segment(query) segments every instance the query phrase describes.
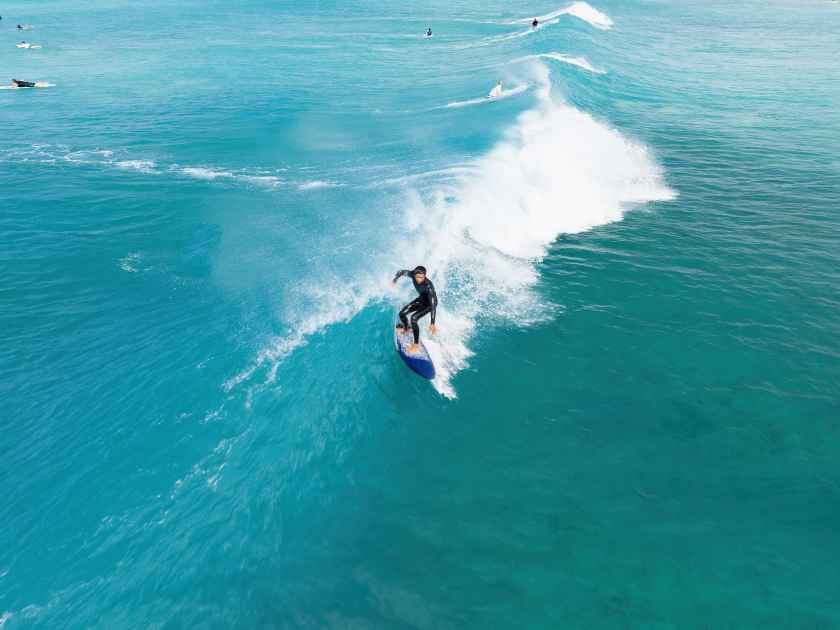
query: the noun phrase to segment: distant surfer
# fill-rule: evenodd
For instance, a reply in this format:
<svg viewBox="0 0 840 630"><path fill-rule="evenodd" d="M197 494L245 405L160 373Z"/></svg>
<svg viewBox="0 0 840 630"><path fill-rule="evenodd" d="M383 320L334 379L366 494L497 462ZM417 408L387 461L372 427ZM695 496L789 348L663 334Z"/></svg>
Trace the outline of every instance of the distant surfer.
<svg viewBox="0 0 840 630"><path fill-rule="evenodd" d="M41 82L32 82L14 79L11 79L11 88L26 88L47 87L48 84Z"/></svg>
<svg viewBox="0 0 840 630"><path fill-rule="evenodd" d="M401 334L406 333L410 326L413 333L413 343L406 348L409 353L417 353L420 349L419 343L420 333L418 321L427 314L431 315L430 332L435 335L437 331L435 323L438 301L433 284L426 276L427 270L422 266L418 266L411 270L399 270L391 283L396 284L398 279L405 276L411 277L415 288L418 293L418 297L404 306L399 312L399 318L402 325L397 324L397 331Z"/></svg>
<svg viewBox="0 0 840 630"><path fill-rule="evenodd" d="M537 18L534 18L534 19L531 24L532 28L535 29L539 26L539 22Z"/></svg>
<svg viewBox="0 0 840 630"><path fill-rule="evenodd" d="M426 32L425 36L428 37L432 37L432 29L429 27Z"/></svg>
<svg viewBox="0 0 840 630"><path fill-rule="evenodd" d="M492 99L501 96L503 89L503 83L500 79L497 84L490 92L487 97Z"/></svg>

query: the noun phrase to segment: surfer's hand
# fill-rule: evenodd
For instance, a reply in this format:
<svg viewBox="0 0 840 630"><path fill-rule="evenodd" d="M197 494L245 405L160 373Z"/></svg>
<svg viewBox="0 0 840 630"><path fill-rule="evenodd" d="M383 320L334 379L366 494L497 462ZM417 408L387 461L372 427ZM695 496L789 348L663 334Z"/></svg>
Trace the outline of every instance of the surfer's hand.
<svg viewBox="0 0 840 630"><path fill-rule="evenodd" d="M429 328L429 329L432 334L436 334L437 332L437 328L435 324L431 324Z"/></svg>

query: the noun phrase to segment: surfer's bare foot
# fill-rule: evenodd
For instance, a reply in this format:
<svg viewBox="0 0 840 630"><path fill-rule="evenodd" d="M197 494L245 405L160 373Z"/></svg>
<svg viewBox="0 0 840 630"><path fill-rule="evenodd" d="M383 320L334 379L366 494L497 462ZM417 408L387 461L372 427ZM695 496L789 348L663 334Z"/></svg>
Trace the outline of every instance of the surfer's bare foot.
<svg viewBox="0 0 840 630"><path fill-rule="evenodd" d="M407 352L410 354L416 354L420 352L420 346L419 344L411 343L407 348Z"/></svg>

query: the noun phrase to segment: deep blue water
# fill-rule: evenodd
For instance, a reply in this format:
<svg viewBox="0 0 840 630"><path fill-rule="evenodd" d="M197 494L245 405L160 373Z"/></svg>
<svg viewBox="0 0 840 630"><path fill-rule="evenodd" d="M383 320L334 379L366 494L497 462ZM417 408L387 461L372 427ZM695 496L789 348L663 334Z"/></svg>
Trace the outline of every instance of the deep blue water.
<svg viewBox="0 0 840 630"><path fill-rule="evenodd" d="M840 5L832 1L604 0L594 4L440 1L403 3L15 0L0 9L0 84L13 78L50 83L49 88L0 92L0 628L840 628L840 215ZM396 269L426 264L441 300L438 337L422 332L440 374L432 384L409 372L392 349L392 311L411 297L411 284L389 285ZM504 98L484 98L499 79ZM43 47L18 50L21 39Z"/></svg>

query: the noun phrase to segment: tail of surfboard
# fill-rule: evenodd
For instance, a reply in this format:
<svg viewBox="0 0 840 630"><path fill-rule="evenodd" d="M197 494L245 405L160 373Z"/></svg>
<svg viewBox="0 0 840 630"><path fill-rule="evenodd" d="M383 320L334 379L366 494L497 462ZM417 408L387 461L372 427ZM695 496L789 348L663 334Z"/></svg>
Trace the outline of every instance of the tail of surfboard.
<svg viewBox="0 0 840 630"><path fill-rule="evenodd" d="M424 378L431 380L435 378L435 367L424 344L420 342L420 351L416 353L408 353L407 347L413 343L413 335L410 330L400 333L395 326L394 333L394 341L397 352L409 368ZM400 324L398 319L395 324Z"/></svg>

